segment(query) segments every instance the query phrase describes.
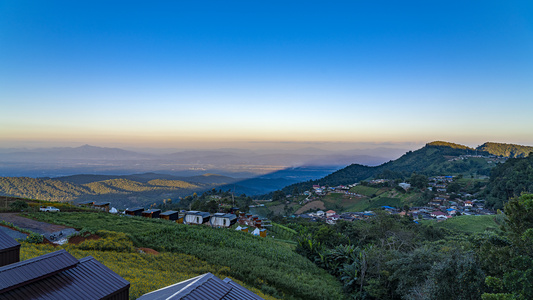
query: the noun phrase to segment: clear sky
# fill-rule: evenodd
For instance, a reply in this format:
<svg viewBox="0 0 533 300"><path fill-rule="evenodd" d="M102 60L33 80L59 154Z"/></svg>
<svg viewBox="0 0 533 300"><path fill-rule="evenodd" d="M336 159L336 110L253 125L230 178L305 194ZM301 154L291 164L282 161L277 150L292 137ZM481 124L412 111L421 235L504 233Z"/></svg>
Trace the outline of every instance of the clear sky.
<svg viewBox="0 0 533 300"><path fill-rule="evenodd" d="M533 145L533 1L153 1L41 1L5 0L0 2L0 146L89 144L96 145L133 145L146 147L225 146L268 143L416 143L440 140L475 145L488 141Z"/></svg>

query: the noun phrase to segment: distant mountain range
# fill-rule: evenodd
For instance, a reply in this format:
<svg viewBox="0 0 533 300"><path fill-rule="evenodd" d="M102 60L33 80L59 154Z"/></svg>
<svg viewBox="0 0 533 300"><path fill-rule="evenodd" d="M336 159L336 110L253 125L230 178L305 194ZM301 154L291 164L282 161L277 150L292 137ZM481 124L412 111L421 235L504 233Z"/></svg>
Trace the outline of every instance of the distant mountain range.
<svg viewBox="0 0 533 300"><path fill-rule="evenodd" d="M498 163L504 162L507 158L526 157L533 151L533 147L529 146L488 142L476 148L472 148L464 145L440 141L436 141L427 144L421 149L414 151L409 151L396 160L372 167L359 164L352 164L322 178L294 184L282 189L287 193L291 193L296 186L300 190L306 190L316 184L333 186L350 184L364 180L374 178L394 179L399 178L407 178L414 172L427 175L456 175L461 174L490 175L490 170Z"/></svg>
<svg viewBox="0 0 533 300"><path fill-rule="evenodd" d="M207 172L233 177L246 178L254 177L289 168L305 166L326 166L334 170L353 163L368 165L377 165L405 153L405 149L379 148L369 150L333 151L309 148L298 150L268 150L254 151L243 149L225 149L206 151L185 151L163 154L151 154L125 150L117 148L108 148L85 145L80 147L72 148L24 149L0 149L0 176L56 177L79 174L126 174L150 172L163 173L181 176L201 175Z"/></svg>

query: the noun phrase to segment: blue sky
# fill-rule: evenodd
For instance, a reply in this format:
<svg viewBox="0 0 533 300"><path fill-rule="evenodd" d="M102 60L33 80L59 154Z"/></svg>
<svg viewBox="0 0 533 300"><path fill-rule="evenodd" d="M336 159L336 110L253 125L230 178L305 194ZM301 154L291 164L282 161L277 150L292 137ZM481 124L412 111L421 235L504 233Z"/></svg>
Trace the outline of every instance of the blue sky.
<svg viewBox="0 0 533 300"><path fill-rule="evenodd" d="M0 109L0 146L89 144L106 146L123 145L150 147L219 147L282 143L379 144L425 143L434 140L444 140L471 145L492 141L533 145L533 1L188 1L160 1L156 3L129 1L49 1L45 2L1 1L0 6Z"/></svg>

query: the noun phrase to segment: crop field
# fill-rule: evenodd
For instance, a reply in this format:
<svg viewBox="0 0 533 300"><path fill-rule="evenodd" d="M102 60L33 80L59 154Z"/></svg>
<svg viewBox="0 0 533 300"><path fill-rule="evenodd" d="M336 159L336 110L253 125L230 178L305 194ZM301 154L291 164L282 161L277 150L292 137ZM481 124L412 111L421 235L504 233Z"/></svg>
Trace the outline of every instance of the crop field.
<svg viewBox="0 0 533 300"><path fill-rule="evenodd" d="M57 247L46 244L34 244L23 242L21 248L21 261L61 249L67 250L70 254L79 259L88 256L92 256L100 262L125 279L130 282L130 299L135 299L148 292L210 272L222 279L229 276L228 268L207 263L190 255L171 253L162 253L158 255L139 253L133 246L132 242L127 239L110 243L101 239L97 241L86 241L79 245L71 245L67 244ZM231 278L265 299L277 299L269 295L265 295L259 290L233 278ZM96 246L101 247L103 243L107 244L107 250L86 249Z"/></svg>
<svg viewBox="0 0 533 300"><path fill-rule="evenodd" d="M498 230L500 223L503 221L501 215L488 215L484 216L460 216L454 217L444 221L438 222L431 220L421 221L425 224L432 224L436 227L440 227L469 233L481 233L487 230Z"/></svg>
<svg viewBox="0 0 533 300"><path fill-rule="evenodd" d="M104 228L124 233L129 237L135 247L147 247L163 253L182 254L191 255L208 264L227 268L225 272L229 276L261 290L266 293L279 298L310 299L342 299L341 285L329 273L321 269L305 258L297 254L289 247L272 239L258 237L247 233L224 229L216 229L204 226L195 226L178 224L163 220L134 217L118 216L102 213L62 213L46 214L33 213L28 216L44 221L68 226L93 232Z"/></svg>

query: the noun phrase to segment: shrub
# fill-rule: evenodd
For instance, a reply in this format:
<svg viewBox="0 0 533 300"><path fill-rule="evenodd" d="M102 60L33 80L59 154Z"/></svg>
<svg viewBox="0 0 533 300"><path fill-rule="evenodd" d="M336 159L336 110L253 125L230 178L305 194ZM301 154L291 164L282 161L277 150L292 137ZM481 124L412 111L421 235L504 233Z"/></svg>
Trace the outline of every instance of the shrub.
<svg viewBox="0 0 533 300"><path fill-rule="evenodd" d="M26 239L27 242L32 243L42 243L44 241L44 237L42 235L35 233L31 233Z"/></svg>

